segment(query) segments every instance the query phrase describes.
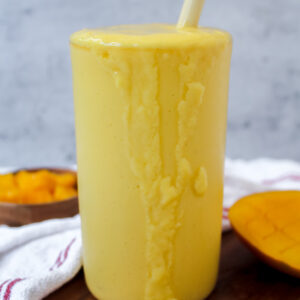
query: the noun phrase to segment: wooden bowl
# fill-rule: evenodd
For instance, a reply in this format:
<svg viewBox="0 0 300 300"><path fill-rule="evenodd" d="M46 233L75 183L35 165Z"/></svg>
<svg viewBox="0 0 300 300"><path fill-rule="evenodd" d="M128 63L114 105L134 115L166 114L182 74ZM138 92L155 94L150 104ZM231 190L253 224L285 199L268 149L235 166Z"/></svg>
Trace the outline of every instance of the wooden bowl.
<svg viewBox="0 0 300 300"><path fill-rule="evenodd" d="M71 217L79 213L78 204L78 197L73 197L68 199L60 201L48 203L40 204L19 204L0 202L0 224L6 224L10 226L19 226L41 221L54 218L60 218ZM28 169L20 169L12 173L16 173L22 170L25 170L31 172L42 170L47 170L56 173L72 173L76 174L76 172L70 169L58 168L32 168Z"/></svg>

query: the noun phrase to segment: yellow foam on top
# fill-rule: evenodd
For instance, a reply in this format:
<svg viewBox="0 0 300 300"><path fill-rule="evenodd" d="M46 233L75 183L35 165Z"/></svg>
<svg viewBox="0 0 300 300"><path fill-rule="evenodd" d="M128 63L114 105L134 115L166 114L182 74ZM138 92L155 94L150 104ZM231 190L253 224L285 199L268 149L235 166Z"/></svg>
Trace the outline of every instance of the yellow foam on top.
<svg viewBox="0 0 300 300"><path fill-rule="evenodd" d="M96 44L110 46L135 47L154 48L158 47L163 48L189 46L194 45L214 43L226 43L226 45L231 38L229 33L217 29L202 27L195 28L193 27L189 27L180 29L173 25L163 24L146 24L142 25L126 25L106 27L99 29L85 29L75 33L71 37L71 44L87 47L94 47Z"/></svg>

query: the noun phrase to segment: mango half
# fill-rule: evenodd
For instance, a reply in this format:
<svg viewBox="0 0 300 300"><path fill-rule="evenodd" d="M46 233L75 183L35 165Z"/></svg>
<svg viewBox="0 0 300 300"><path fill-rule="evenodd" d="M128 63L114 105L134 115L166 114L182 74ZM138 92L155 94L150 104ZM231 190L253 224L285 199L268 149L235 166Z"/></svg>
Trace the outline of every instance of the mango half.
<svg viewBox="0 0 300 300"><path fill-rule="evenodd" d="M275 268L290 275L300 278L300 191L274 191L250 195L239 200L232 206L229 212L229 218L234 231L243 242L247 245L250 250L266 263Z"/></svg>

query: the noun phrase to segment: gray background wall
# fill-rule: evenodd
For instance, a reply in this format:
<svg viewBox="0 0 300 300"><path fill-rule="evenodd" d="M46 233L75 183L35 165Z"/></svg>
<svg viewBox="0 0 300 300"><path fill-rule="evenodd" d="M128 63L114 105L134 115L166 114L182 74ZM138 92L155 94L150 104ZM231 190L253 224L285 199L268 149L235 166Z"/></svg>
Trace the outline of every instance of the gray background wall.
<svg viewBox="0 0 300 300"><path fill-rule="evenodd" d="M71 77L68 40L70 34L82 28L127 23L176 22L181 4L179 0L27 0L0 0L0 166L11 165L59 165L76 162L75 150ZM289 158L300 160L300 20L300 0L207 0L200 23L209 26L221 27L231 32L234 38L234 47L232 65L228 127L227 154L232 157L251 158L262 156Z"/></svg>

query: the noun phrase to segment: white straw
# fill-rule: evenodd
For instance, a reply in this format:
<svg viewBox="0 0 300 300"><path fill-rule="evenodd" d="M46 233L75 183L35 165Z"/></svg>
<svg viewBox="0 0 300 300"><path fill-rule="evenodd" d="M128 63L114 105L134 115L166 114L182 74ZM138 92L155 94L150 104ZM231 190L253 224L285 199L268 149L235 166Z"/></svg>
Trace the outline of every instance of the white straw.
<svg viewBox="0 0 300 300"><path fill-rule="evenodd" d="M178 28L189 27L197 27L200 16L205 0L185 0L183 5L179 19L177 25Z"/></svg>

